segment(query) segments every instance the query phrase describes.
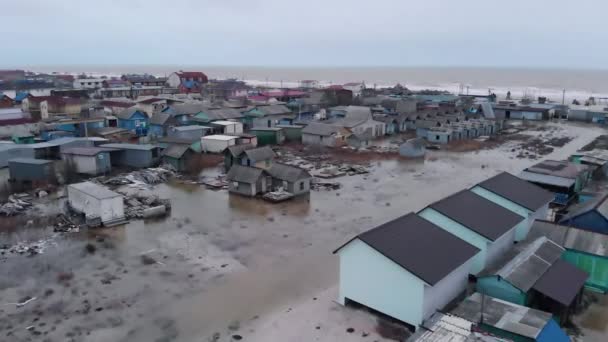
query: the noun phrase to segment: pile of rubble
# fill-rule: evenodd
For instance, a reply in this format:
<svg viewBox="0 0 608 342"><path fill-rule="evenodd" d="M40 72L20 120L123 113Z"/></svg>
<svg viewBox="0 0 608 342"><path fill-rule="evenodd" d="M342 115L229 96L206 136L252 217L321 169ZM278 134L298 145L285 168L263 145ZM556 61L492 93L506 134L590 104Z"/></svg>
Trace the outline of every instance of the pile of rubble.
<svg viewBox="0 0 608 342"><path fill-rule="evenodd" d="M369 169L365 166L348 164L342 164L338 165L326 166L315 170L311 172L312 175L319 178L333 178L340 177L346 175L351 176L361 174L365 174L369 173Z"/></svg>
<svg viewBox="0 0 608 342"><path fill-rule="evenodd" d="M176 174L172 168L168 166L164 166L156 168L150 168L134 171L127 174L122 174L103 181L103 184L110 185L127 185L129 184L137 186L144 186L157 184L166 182L168 179Z"/></svg>
<svg viewBox="0 0 608 342"><path fill-rule="evenodd" d="M148 218L158 216L163 216L167 214L171 207L170 199L161 199L156 196L148 196L140 194L134 195L125 195L124 199L125 207L125 217L128 219L137 219Z"/></svg>
<svg viewBox="0 0 608 342"><path fill-rule="evenodd" d="M79 232L80 228L81 227L77 224L69 217L64 214L59 214L56 218L53 227L54 232L70 233L71 232Z"/></svg>
<svg viewBox="0 0 608 342"><path fill-rule="evenodd" d="M285 201L294 197L295 196L291 193L286 191L281 188L277 190L265 194L261 197L265 200L275 203L281 202Z"/></svg>
<svg viewBox="0 0 608 342"><path fill-rule="evenodd" d="M11 246L9 245L0 245L0 255L11 254L15 254L33 256L42 253L49 243L49 240L41 240L39 241L31 242L25 243L27 242L22 242Z"/></svg>
<svg viewBox="0 0 608 342"><path fill-rule="evenodd" d="M319 179L320 178L313 178L313 179L311 183L311 189L316 191L320 191L322 190L326 191L337 190L341 188L341 184L338 182L331 182Z"/></svg>
<svg viewBox="0 0 608 342"><path fill-rule="evenodd" d="M27 209L32 206L31 200L31 196L25 193L16 194L10 195L7 202L0 205L0 214L7 216L13 216L21 213Z"/></svg>

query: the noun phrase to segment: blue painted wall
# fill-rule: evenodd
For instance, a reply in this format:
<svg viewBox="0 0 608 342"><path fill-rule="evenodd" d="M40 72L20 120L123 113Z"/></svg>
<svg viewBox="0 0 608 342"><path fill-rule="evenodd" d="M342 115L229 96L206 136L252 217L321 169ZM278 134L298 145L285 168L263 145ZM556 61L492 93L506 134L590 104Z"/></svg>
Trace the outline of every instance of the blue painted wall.
<svg viewBox="0 0 608 342"><path fill-rule="evenodd" d="M136 111L129 119L118 119L118 126L120 127L136 133L138 135L147 135L148 126L149 120L148 116L140 111Z"/></svg>
<svg viewBox="0 0 608 342"><path fill-rule="evenodd" d="M340 266L339 302L344 304L346 297L366 306L414 326L420 325L425 318L423 314L424 282L387 258L383 255L360 240L355 239L339 251Z"/></svg>
<svg viewBox="0 0 608 342"><path fill-rule="evenodd" d="M570 342L570 338L559 326L553 319L550 319L543 329L537 337L536 341L541 342Z"/></svg>

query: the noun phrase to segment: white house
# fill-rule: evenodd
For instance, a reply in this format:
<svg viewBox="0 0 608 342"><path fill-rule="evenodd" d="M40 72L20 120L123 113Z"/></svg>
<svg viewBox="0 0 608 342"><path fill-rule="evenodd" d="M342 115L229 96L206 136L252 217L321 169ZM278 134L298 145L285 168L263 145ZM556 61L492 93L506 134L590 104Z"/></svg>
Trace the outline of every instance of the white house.
<svg viewBox="0 0 608 342"><path fill-rule="evenodd" d="M474 257L480 250L415 214L410 213L359 235L337 249L334 253L339 255L340 272L339 303L346 304L350 301L361 304L406 323L416 328L437 310L443 308L466 289L470 269Z"/></svg>
<svg viewBox="0 0 608 342"><path fill-rule="evenodd" d="M88 78L86 79L78 79L74 80L73 85L74 89L96 89L104 87L103 86L103 82L107 79L95 78Z"/></svg>
<svg viewBox="0 0 608 342"><path fill-rule="evenodd" d="M81 182L83 183L72 184L68 185L67 189L68 195L68 203L72 209L85 215L87 222L99 222L106 226L125 221L123 198L121 195L95 183L89 182Z"/></svg>
<svg viewBox="0 0 608 342"><path fill-rule="evenodd" d="M210 153L219 153L223 152L227 148L236 144L237 136L219 135L210 135L201 137L201 148L203 152Z"/></svg>
<svg viewBox="0 0 608 342"><path fill-rule="evenodd" d="M365 84L362 82L352 82L341 85L343 88L352 92L354 98L355 97L360 96L362 92L365 88Z"/></svg>
<svg viewBox="0 0 608 342"><path fill-rule="evenodd" d="M476 256L470 273L474 275L482 270L489 264L501 257L504 253L510 249L516 239L516 231L521 229L527 222L524 218L468 190L464 190L430 205L418 213L422 217L432 222L448 232L477 247L480 251Z"/></svg>
<svg viewBox="0 0 608 342"><path fill-rule="evenodd" d="M519 228L516 232L516 241L521 241L526 238L535 220L543 220L547 219L549 204L554 200L554 194L542 188L508 173L504 172L474 186L471 191L505 208L521 216L526 220L525 224L519 226Z"/></svg>

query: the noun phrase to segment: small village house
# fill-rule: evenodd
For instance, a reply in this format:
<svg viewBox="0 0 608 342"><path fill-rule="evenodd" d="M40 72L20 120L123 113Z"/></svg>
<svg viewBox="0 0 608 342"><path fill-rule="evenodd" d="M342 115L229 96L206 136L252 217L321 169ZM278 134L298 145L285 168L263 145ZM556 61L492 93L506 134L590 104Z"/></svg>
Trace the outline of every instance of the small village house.
<svg viewBox="0 0 608 342"><path fill-rule="evenodd" d="M12 135L11 140L16 144L31 144L35 143L35 138L33 134L24 132L22 133L16 133Z"/></svg>
<svg viewBox="0 0 608 342"><path fill-rule="evenodd" d="M464 190L430 205L419 212L420 216L432 222L441 228L478 248L480 252L475 256L470 274L475 275L491 263L496 260L510 248L515 240L515 232L527 223L524 218L472 192Z"/></svg>
<svg viewBox="0 0 608 342"><path fill-rule="evenodd" d="M213 128L216 134L231 135L237 135L243 133L243 125L241 122L233 121L222 120L213 121L208 123L207 125Z"/></svg>
<svg viewBox="0 0 608 342"><path fill-rule="evenodd" d="M358 235L333 252L339 256L339 302L344 305L350 302L358 303L409 325L415 329L436 311L440 310L466 290L468 276L474 256L479 252L477 248L449 233L417 215L410 213Z"/></svg>
<svg viewBox="0 0 608 342"><path fill-rule="evenodd" d="M195 71L180 71L172 73L168 78L166 82L170 87L177 88L180 93L201 93L203 89L204 84L208 83L208 77L204 73Z"/></svg>
<svg viewBox="0 0 608 342"><path fill-rule="evenodd" d="M349 135L346 140L348 145L356 149L365 148L369 147L372 143L373 136L372 131L369 127L368 129L363 132L359 132L355 133Z"/></svg>
<svg viewBox="0 0 608 342"><path fill-rule="evenodd" d="M293 166L278 163L271 163L270 168L267 169L268 174L272 177L272 188L275 189L281 188L285 191L297 196L297 195L308 194L310 190L312 178L310 174L306 170Z"/></svg>
<svg viewBox="0 0 608 342"><path fill-rule="evenodd" d="M310 122L302 130L302 143L306 145L312 145L332 147L338 147L346 144L346 138L351 135L350 131L342 127L323 123L321 122Z"/></svg>
<svg viewBox="0 0 608 342"><path fill-rule="evenodd" d="M224 151L224 167L227 172L233 165L244 165L241 163L242 157L242 152L249 149L254 149L255 146L248 144L239 144L228 147Z"/></svg>
<svg viewBox="0 0 608 342"><path fill-rule="evenodd" d="M274 126L277 128L281 128L285 137L285 141L290 142L295 142L299 143L302 142L302 133L304 126L300 125L278 125Z"/></svg>
<svg viewBox="0 0 608 342"><path fill-rule="evenodd" d="M381 137L385 135L386 125L382 122L374 120L372 114L370 107L356 106L348 106L346 107L337 107L331 108L330 117L332 118L325 122L327 123L345 128L354 133L362 133L371 128L373 138Z"/></svg>
<svg viewBox="0 0 608 342"><path fill-rule="evenodd" d="M256 135L258 144L261 145L279 145L283 143L285 139L282 128L274 127L257 127L249 129L249 133Z"/></svg>
<svg viewBox="0 0 608 342"><path fill-rule="evenodd" d="M247 128L258 127L265 127L270 128L280 124L292 124L295 116L287 106L278 104L273 105L259 105L243 113L243 122Z"/></svg>
<svg viewBox="0 0 608 342"><path fill-rule="evenodd" d="M149 144L140 144L118 143L112 143L108 144L103 144L99 147L112 149L114 150L110 152L112 165L139 168L145 168L155 166L160 162L161 156L160 147Z"/></svg>
<svg viewBox="0 0 608 342"><path fill-rule="evenodd" d="M163 163L169 164L178 171L181 172L187 171L193 165L191 164L199 154L192 150L189 145L185 144L172 144L165 149L162 154L162 159Z"/></svg>
<svg viewBox="0 0 608 342"><path fill-rule="evenodd" d="M427 134L427 139L430 143L443 144L447 144L454 140L453 137L453 131L448 128L433 127L428 129Z"/></svg>
<svg viewBox="0 0 608 342"><path fill-rule="evenodd" d="M104 107L104 110L108 112L113 114L117 114L124 110L129 108L135 106L135 102L124 100L125 101L121 100L120 101L116 100L102 100L99 104Z"/></svg>
<svg viewBox="0 0 608 342"><path fill-rule="evenodd" d="M254 148L245 148L240 154L237 158L240 165L247 166L255 167L267 170L271 168L273 164L273 160L275 156L274 150L267 146L262 147Z"/></svg>
<svg viewBox="0 0 608 342"><path fill-rule="evenodd" d="M81 174L93 175L97 175L109 173L111 169L110 150L106 148L94 147L74 147L70 148L66 148L61 152L62 158L66 163L66 168L72 168L74 172Z"/></svg>
<svg viewBox="0 0 608 342"><path fill-rule="evenodd" d="M52 183L56 181L54 164L52 160L37 159L29 158L16 158L8 161L9 176L11 181L33 183L35 184L40 183Z"/></svg>
<svg viewBox="0 0 608 342"><path fill-rule="evenodd" d="M574 163L586 165L593 169L593 178L601 180L608 177L608 151L600 149L595 149L590 151L579 151L575 153L570 156L569 160Z"/></svg>
<svg viewBox="0 0 608 342"><path fill-rule="evenodd" d="M538 185L554 193L556 195L552 204L559 205L567 205L576 199L578 193L585 187L591 176L591 170L588 166L565 161L546 160L527 168L519 174L519 177L530 182Z"/></svg>
<svg viewBox="0 0 608 342"><path fill-rule="evenodd" d="M147 113L140 110L135 107L131 107L117 114L118 122L118 126L131 132L132 132L138 136L145 136L148 134L149 120Z"/></svg>
<svg viewBox="0 0 608 342"><path fill-rule="evenodd" d="M567 212L559 221L560 224L566 225L603 234L608 234L608 194L603 194L594 198L572 206L568 208Z"/></svg>
<svg viewBox="0 0 608 342"><path fill-rule="evenodd" d="M156 113L163 111L167 106L167 100L163 98L149 97L150 98L137 99L135 107L143 112L147 113L148 115L152 116Z"/></svg>
<svg viewBox="0 0 608 342"><path fill-rule="evenodd" d="M202 152L201 139L186 139L170 137L164 137L157 139L156 144L163 149L164 149L174 144L188 145L193 152L200 153Z"/></svg>
<svg viewBox="0 0 608 342"><path fill-rule="evenodd" d="M535 220L547 218L549 208L549 204L553 201L554 195L550 192L535 185L506 172L503 172L482 182L471 188L472 192L492 202L521 216L526 219L526 224L520 226L516 232L515 241L523 241L527 236L530 229Z"/></svg>
<svg viewBox="0 0 608 342"><path fill-rule="evenodd" d="M100 78L80 78L73 81L73 88L76 89L98 89L103 87L103 82L107 80L106 79Z"/></svg>
<svg viewBox="0 0 608 342"><path fill-rule="evenodd" d="M177 124L176 123L172 116L168 113L161 112L159 113L154 113L152 117L149 122L149 128L148 135L155 138L163 137L167 135L167 131L173 126Z"/></svg>
<svg viewBox="0 0 608 342"><path fill-rule="evenodd" d="M208 107L202 103L181 103L177 104L172 104L165 108L162 112L170 114L177 126L178 125L189 125L195 116L200 113Z"/></svg>
<svg viewBox="0 0 608 342"><path fill-rule="evenodd" d="M12 98L11 98L7 95L0 92L0 108L9 108L13 107L14 102Z"/></svg>
<svg viewBox="0 0 608 342"><path fill-rule="evenodd" d="M228 182L229 192L252 197L267 192L267 187L269 187L268 180L264 170L257 168L238 165L234 164L230 169L227 174L226 178Z"/></svg>
<svg viewBox="0 0 608 342"><path fill-rule="evenodd" d="M561 324L565 323L580 303L583 288L588 278L588 274L562 259L564 248L545 237L540 237L535 239L530 239L515 245L511 250L478 274L476 288L480 293L520 305L529 306L540 310L549 312L556 316Z"/></svg>
<svg viewBox="0 0 608 342"><path fill-rule="evenodd" d="M75 147L91 147L100 145L108 142L108 140L100 137L62 137L47 142L37 143L26 145L30 148L34 150L35 157L39 159L61 159L61 152L68 148Z"/></svg>
<svg viewBox="0 0 608 342"><path fill-rule="evenodd" d="M87 223L92 226L97 226L102 224L105 226L111 226L125 222L123 196L110 190L103 186L90 182L81 182L83 183L72 184L68 185L67 189L69 206L74 210L84 215Z"/></svg>
<svg viewBox="0 0 608 342"><path fill-rule="evenodd" d="M551 313L533 309L495 298L478 293L474 293L463 301L454 309L449 313L473 323L475 328L487 334L511 341L532 342L570 342L570 338L560 327L553 318Z"/></svg>
<svg viewBox="0 0 608 342"><path fill-rule="evenodd" d="M530 232L530 239L534 239L540 237L545 237L565 248L562 259L570 263L579 269L585 271L589 276L586 282L587 287L603 293L608 293L608 264L608 235L593 232L546 221L539 220L534 223Z"/></svg>
<svg viewBox="0 0 608 342"><path fill-rule="evenodd" d="M257 136L252 134L246 133L242 133L237 135L237 139L236 143L237 145L246 144L253 145L251 146L257 147Z"/></svg>
<svg viewBox="0 0 608 342"><path fill-rule="evenodd" d="M212 122L219 121L234 121L241 120L243 117L241 110L233 108L224 107L222 108L202 108L199 112L195 113L191 120L198 124L206 125Z"/></svg>
<svg viewBox="0 0 608 342"><path fill-rule="evenodd" d="M43 99L40 103L40 114L42 119L47 119L52 118L58 116L78 116L83 109L82 103L80 99L67 97L49 96Z"/></svg>
<svg viewBox="0 0 608 342"><path fill-rule="evenodd" d="M211 134L212 128L208 127L196 125L188 125L186 126L178 126L169 128L167 135L174 138L194 140L200 140L203 136Z"/></svg>
<svg viewBox="0 0 608 342"><path fill-rule="evenodd" d="M201 148L203 152L208 153L221 153L228 148L236 144L237 136L219 135L209 135L201 138Z"/></svg>
<svg viewBox="0 0 608 342"><path fill-rule="evenodd" d="M573 121L579 121L597 123L606 123L606 118L608 115L608 107L604 105L592 105L588 106L580 105L570 105L568 112L568 120Z"/></svg>
<svg viewBox="0 0 608 342"><path fill-rule="evenodd" d="M35 157L33 149L27 146L14 144L0 144L0 168L8 167L8 161L12 159L21 158L33 158Z"/></svg>

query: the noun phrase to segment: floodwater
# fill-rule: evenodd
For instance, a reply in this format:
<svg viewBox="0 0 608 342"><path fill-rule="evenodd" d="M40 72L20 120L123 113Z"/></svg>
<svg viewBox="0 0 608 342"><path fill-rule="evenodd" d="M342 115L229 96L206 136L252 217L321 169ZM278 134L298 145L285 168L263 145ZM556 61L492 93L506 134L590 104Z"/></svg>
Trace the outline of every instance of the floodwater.
<svg viewBox="0 0 608 342"><path fill-rule="evenodd" d="M44 254L33 257L17 256L0 256L0 274L9 275L0 279L0 340L26 341L47 338L51 341L206 341L218 332L223 341L229 332L239 331L239 326L333 287L337 282L337 261L331 252L358 233L410 212L416 211L445 196L473 185L501 171L517 172L538 161L516 158L511 146L506 145L495 149L467 153L431 152L424 161L391 160L373 161L371 174L337 178L343 187L336 191L313 191L310 196L278 204L230 195L224 191L212 191L200 186L172 182L154 187L153 192L172 201L171 217L153 221L134 221L123 227L60 235L41 229L23 228L23 232L35 231L35 239L50 238ZM545 157L563 159L603 132L600 128L588 126L560 127L562 134L572 135L574 141ZM24 306L2 305L25 300L28 296L37 298ZM0 236L3 242L15 234Z"/></svg>

